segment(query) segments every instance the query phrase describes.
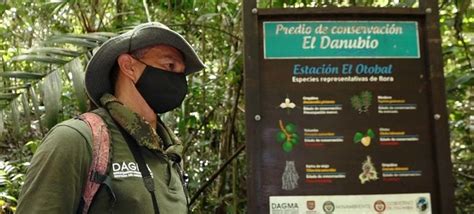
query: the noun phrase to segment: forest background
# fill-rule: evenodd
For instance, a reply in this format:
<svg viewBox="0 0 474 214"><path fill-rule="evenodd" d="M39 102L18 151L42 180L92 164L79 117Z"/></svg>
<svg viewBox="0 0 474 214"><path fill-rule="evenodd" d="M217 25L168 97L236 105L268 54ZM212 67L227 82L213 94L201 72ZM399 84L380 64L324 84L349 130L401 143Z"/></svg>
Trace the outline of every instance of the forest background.
<svg viewBox="0 0 474 214"><path fill-rule="evenodd" d="M203 71L189 76L189 93L180 109L161 115L165 121L172 125L185 144L185 165L189 180L189 190L192 195L234 154L238 154L236 159L222 171L192 206L193 213L246 213L246 161L245 152L240 152L245 144L244 132L243 73L243 44L242 1L238 0L21 0L0 0L0 53L1 57L0 76L0 213L10 213L15 210L18 196L30 160L40 141L51 127L60 122L86 111L88 107L87 100L83 87L84 67L92 55L93 50L109 38L129 29L138 24L149 21L159 21L169 26L185 36L195 48L208 67ZM455 180L456 213L474 213L474 124L474 87L473 53L474 49L474 2L470 0L439 0L440 19L450 132L451 157L454 165L452 172ZM331 7L364 6L381 7L417 7L417 0L259 0L258 4L260 8L278 7Z"/></svg>

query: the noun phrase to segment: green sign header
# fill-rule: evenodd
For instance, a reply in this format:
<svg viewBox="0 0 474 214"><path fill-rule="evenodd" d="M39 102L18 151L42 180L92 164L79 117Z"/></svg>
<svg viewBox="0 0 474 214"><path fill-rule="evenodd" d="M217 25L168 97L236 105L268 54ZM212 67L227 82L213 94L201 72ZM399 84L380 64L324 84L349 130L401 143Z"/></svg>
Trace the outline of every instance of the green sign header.
<svg viewBox="0 0 474 214"><path fill-rule="evenodd" d="M271 59L321 58L420 58L420 53L417 22L413 21L269 21L263 22L264 42L264 59Z"/></svg>

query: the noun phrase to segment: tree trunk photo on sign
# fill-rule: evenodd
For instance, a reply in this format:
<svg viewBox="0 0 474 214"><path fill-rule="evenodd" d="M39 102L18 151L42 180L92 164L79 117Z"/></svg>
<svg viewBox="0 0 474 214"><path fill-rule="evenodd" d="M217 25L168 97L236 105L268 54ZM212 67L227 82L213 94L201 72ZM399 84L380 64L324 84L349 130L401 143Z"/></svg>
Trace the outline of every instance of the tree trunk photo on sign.
<svg viewBox="0 0 474 214"><path fill-rule="evenodd" d="M285 190L292 190L297 188L298 186L299 175L298 174L295 167L294 161L286 161L285 169L282 176L282 189Z"/></svg>

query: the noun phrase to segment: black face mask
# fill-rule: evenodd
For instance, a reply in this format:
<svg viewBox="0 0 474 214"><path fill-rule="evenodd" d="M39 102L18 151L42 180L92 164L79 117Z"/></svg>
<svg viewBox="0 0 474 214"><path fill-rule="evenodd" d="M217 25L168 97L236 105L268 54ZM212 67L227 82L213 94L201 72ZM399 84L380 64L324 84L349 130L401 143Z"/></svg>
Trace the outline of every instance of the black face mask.
<svg viewBox="0 0 474 214"><path fill-rule="evenodd" d="M167 71L154 67L148 65L142 62L146 67L143 73L137 82L136 87L142 96L155 113L164 113L174 109L180 105L184 99L187 93L187 83L186 78L184 73L178 73Z"/></svg>

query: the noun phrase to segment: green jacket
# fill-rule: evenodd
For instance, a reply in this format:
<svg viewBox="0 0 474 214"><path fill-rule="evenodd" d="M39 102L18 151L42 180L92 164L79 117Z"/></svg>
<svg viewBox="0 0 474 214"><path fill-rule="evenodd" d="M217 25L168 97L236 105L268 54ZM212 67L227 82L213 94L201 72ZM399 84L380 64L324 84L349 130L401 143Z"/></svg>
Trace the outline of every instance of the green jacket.
<svg viewBox="0 0 474 214"><path fill-rule="evenodd" d="M32 159L20 197L17 214L35 213L33 214L57 214L76 213L78 208L92 157L92 140L91 131L86 123L78 119L70 119L55 126L46 136ZM150 214L154 212L150 194L146 189L133 156L119 130L106 110L102 109L98 111L108 126L111 134L112 144L112 156L109 174L112 179L112 188L116 198L115 203L110 192L104 186L99 189L92 203L89 213L111 213L120 214L139 213ZM158 206L161 213L187 213L187 200L180 177L179 166L167 157L162 150L154 150L141 146L142 153L154 179ZM175 136L165 136L157 130L159 136L163 139L169 139Z"/></svg>

